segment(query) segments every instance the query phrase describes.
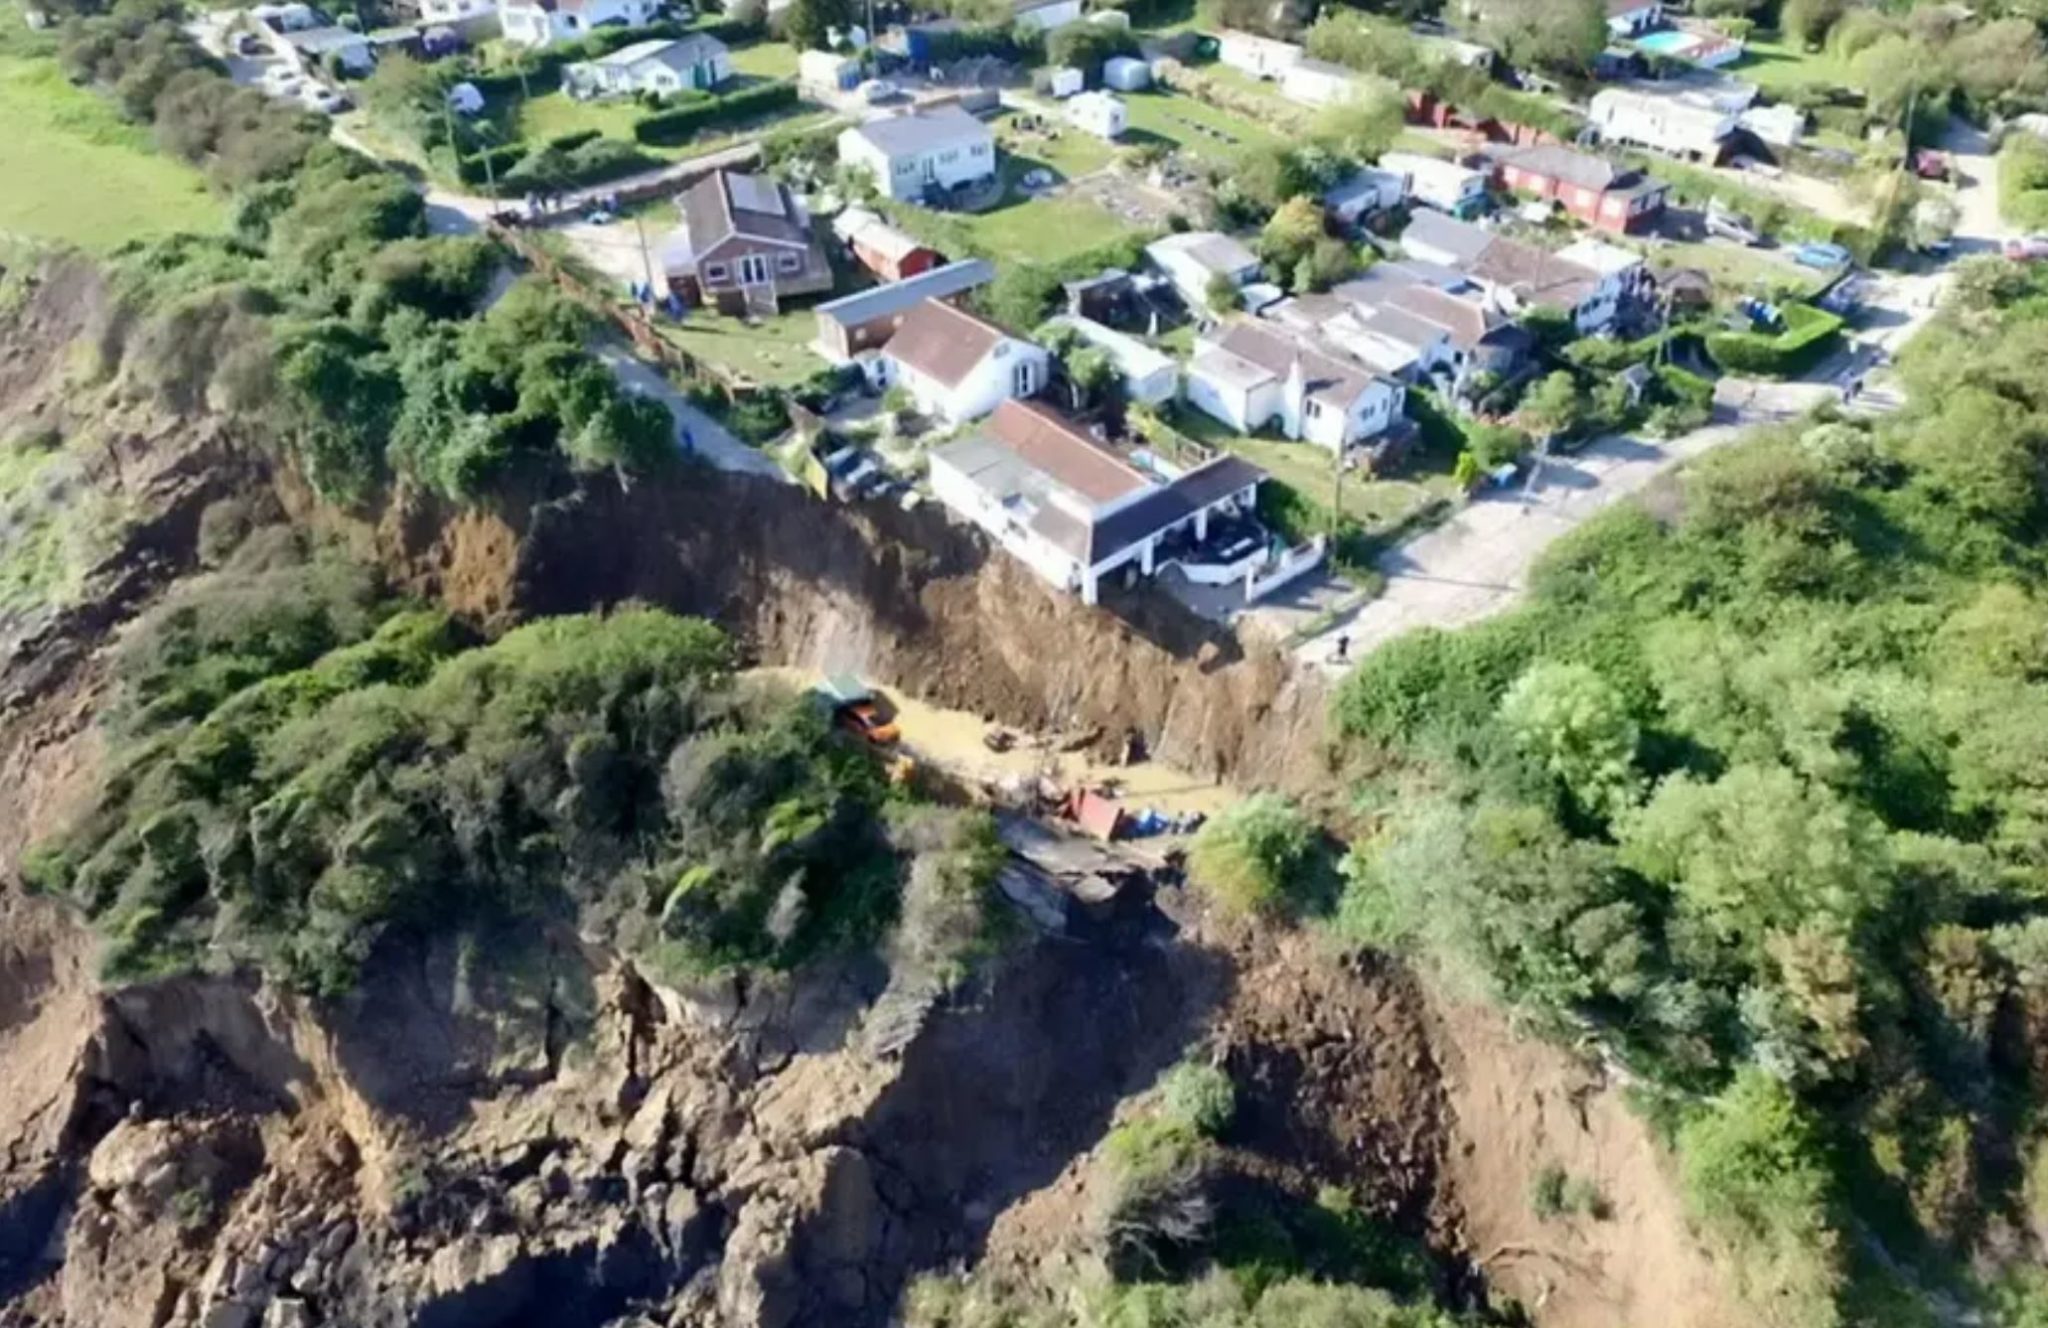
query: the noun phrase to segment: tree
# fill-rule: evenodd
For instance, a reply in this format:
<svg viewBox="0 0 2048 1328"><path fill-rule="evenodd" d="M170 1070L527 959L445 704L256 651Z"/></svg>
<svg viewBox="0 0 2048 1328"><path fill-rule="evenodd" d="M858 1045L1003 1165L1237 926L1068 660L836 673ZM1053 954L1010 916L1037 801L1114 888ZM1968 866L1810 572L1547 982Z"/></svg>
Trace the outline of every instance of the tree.
<svg viewBox="0 0 2048 1328"><path fill-rule="evenodd" d="M676 422L666 407L647 397L620 394L600 409L571 437L564 440L564 450L573 464L581 469L609 468L619 473L651 470L674 455Z"/></svg>
<svg viewBox="0 0 2048 1328"><path fill-rule="evenodd" d="M1104 63L1112 57L1138 54L1138 42L1127 28L1110 24L1089 22L1068 24L1053 31L1046 38L1046 62L1055 67L1071 67L1081 69L1087 82L1092 87L1099 82Z"/></svg>
<svg viewBox="0 0 2048 1328"><path fill-rule="evenodd" d="M1089 345L1076 348L1064 357L1063 361L1067 376L1074 390L1076 410L1084 409L1085 403L1102 401L1116 386L1118 378L1115 362L1100 348Z"/></svg>
<svg viewBox="0 0 2048 1328"><path fill-rule="evenodd" d="M358 85L356 92L367 114L389 131L415 143L427 145L447 141L449 120L445 99L449 79L440 67L420 61L401 50L394 50L380 57L373 72Z"/></svg>
<svg viewBox="0 0 2048 1328"><path fill-rule="evenodd" d="M1243 305L1242 295L1236 283L1227 273L1216 273L1209 278L1204 290L1205 302L1211 312L1220 316L1236 310Z"/></svg>
<svg viewBox="0 0 2048 1328"><path fill-rule="evenodd" d="M1531 388L1517 407L1516 416L1519 422L1540 440L1551 440L1568 433L1578 425L1584 413L1584 402L1575 378L1568 372L1560 370L1548 375Z"/></svg>
<svg viewBox="0 0 2048 1328"><path fill-rule="evenodd" d="M1608 40L1605 5L1599 0L1488 0L1482 27L1490 43L1515 64L1564 74L1588 71Z"/></svg>
<svg viewBox="0 0 2048 1328"><path fill-rule="evenodd" d="M1784 36L1806 49L1818 48L1825 42L1831 30L1848 10L1848 0L1785 0L1780 12L1780 26Z"/></svg>
<svg viewBox="0 0 2048 1328"><path fill-rule="evenodd" d="M1373 161L1393 146L1405 122L1405 106L1398 87L1383 79L1375 78L1363 81L1349 97L1324 109L1315 119L1311 137L1337 155L1358 162Z"/></svg>
<svg viewBox="0 0 2048 1328"><path fill-rule="evenodd" d="M1952 237L1959 218L1959 211L1953 201L1941 195L1929 195L1916 200L1909 215L1906 228L1908 241L1913 248L1924 251L1947 241Z"/></svg>
<svg viewBox="0 0 2048 1328"><path fill-rule="evenodd" d="M1500 716L1520 747L1542 765L1583 808L1602 816L1613 815L1637 800L1642 780L1634 765L1639 730L1620 693L1595 670L1582 664L1543 661L1520 677L1503 699Z"/></svg>
<svg viewBox="0 0 2048 1328"><path fill-rule="evenodd" d="M1260 233L1259 251L1269 270L1287 282L1325 234L1325 223L1322 208L1316 200L1305 195L1288 199L1273 215Z"/></svg>
<svg viewBox="0 0 2048 1328"><path fill-rule="evenodd" d="M1792 931L1824 919L1847 925L1858 919L1888 891L1888 858L1884 832L1868 811L1781 765L1742 764L1710 782L1685 772L1665 779L1642 809L1622 819L1618 826L1622 861L1652 881L1672 887L1682 912L1713 937L1736 946L1755 963L1770 932Z"/></svg>
<svg viewBox="0 0 2048 1328"><path fill-rule="evenodd" d="M1872 117L1896 122L1915 97L1927 97L1948 86L1950 76L1941 54L1900 33L1883 37L1856 56L1851 71L1863 90Z"/></svg>
<svg viewBox="0 0 2048 1328"><path fill-rule="evenodd" d="M844 32L856 23L856 12L852 0L793 0L783 17L784 33L789 43L799 51L829 48L832 31Z"/></svg>
<svg viewBox="0 0 2048 1328"><path fill-rule="evenodd" d="M1286 907L1306 885L1317 840L1316 827L1291 803L1275 794L1259 794L1240 802L1208 822L1199 833L1187 857L1190 877L1232 910L1243 913L1267 913Z"/></svg>

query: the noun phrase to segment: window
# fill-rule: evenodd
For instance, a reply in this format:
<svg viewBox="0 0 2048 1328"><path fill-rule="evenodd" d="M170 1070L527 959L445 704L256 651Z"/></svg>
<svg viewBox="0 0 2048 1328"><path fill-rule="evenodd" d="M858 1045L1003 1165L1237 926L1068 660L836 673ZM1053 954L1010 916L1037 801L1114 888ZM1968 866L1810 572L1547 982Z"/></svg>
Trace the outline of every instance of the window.
<svg viewBox="0 0 2048 1328"><path fill-rule="evenodd" d="M778 259L778 266L781 271L792 273L800 271L802 267L802 256L792 253L782 253Z"/></svg>
<svg viewBox="0 0 2048 1328"><path fill-rule="evenodd" d="M949 163L958 160L960 154L958 150L948 150L940 153L939 160L943 163Z"/></svg>
<svg viewBox="0 0 2048 1328"><path fill-rule="evenodd" d="M1034 388L1034 365L1029 360L1018 363L1013 370L1013 394L1020 397L1029 396Z"/></svg>
<svg viewBox="0 0 2048 1328"><path fill-rule="evenodd" d="M767 282L771 274L767 256L759 254L746 254L741 257L738 266L738 278L741 284L758 284Z"/></svg>
<svg viewBox="0 0 2048 1328"><path fill-rule="evenodd" d="M971 155L978 157L984 157L989 155L990 149L988 145L984 144L976 144L971 147L970 151Z"/></svg>
<svg viewBox="0 0 2048 1328"><path fill-rule="evenodd" d="M727 266L722 263L711 263L705 265L702 274L703 280L708 283L724 282L727 278L728 272Z"/></svg>
<svg viewBox="0 0 2048 1328"><path fill-rule="evenodd" d="M1308 418L1312 420L1320 419L1323 413L1322 403L1312 398L1306 404L1306 413Z"/></svg>

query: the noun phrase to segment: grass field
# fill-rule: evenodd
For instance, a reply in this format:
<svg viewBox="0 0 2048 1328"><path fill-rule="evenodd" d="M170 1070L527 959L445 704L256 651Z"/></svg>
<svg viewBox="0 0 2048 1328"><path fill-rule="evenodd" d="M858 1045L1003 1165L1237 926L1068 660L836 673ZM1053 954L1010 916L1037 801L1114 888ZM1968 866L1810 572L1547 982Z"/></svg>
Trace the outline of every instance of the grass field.
<svg viewBox="0 0 2048 1328"><path fill-rule="evenodd" d="M1801 87L1853 86L1846 64L1829 51L1806 52L1789 43L1759 33L1746 42L1744 59L1726 69L1728 75L1756 84L1766 95L1779 96Z"/></svg>
<svg viewBox="0 0 2048 1328"><path fill-rule="evenodd" d="M816 317L808 306L750 323L706 310L693 310L683 324L662 323L662 336L689 353L748 375L765 385L794 386L825 366L825 362L806 348L816 331Z"/></svg>
<svg viewBox="0 0 2048 1328"><path fill-rule="evenodd" d="M736 74L757 79L790 79L796 77L798 69L798 52L791 46L783 42L764 41L730 51L731 61Z"/></svg>
<svg viewBox="0 0 2048 1328"><path fill-rule="evenodd" d="M1068 180L1089 174L1106 167L1115 155L1110 145L1097 137L1073 126L1055 123L1049 132L1029 131L1020 128L1014 113L1005 112L992 121L1006 170L1014 163L1023 163L1015 174L1019 175L1035 166L1047 167Z"/></svg>
<svg viewBox="0 0 2048 1328"><path fill-rule="evenodd" d="M536 97L516 109L517 136L535 147L555 137L591 130L616 141L634 143L633 124L651 112L635 99L578 101L559 91ZM678 146L640 146L649 156L666 160L680 160L715 151L772 130L807 129L831 120L835 113L801 101L793 107L735 125L720 126Z"/></svg>
<svg viewBox="0 0 2048 1328"><path fill-rule="evenodd" d="M111 105L89 90L72 87L51 59L29 53L16 11L10 8L2 20L8 29L0 34L0 181L0 230L104 251L131 240L184 231L223 230L227 209L208 190L197 171L158 152L147 130L122 121Z"/></svg>
<svg viewBox="0 0 2048 1328"><path fill-rule="evenodd" d="M1123 222L1084 198L1048 197L1009 204L993 211L962 218L988 252L1029 261L1055 262L1104 246L1133 233Z"/></svg>
<svg viewBox="0 0 2048 1328"><path fill-rule="evenodd" d="M1181 408L1173 414L1172 425L1198 441L1233 452L1261 467L1274 479L1298 491L1319 513L1328 513L1340 500L1330 454L1313 444L1239 435L1195 408ZM1341 486L1341 509L1370 533L1388 529L1435 498L1453 492L1448 476L1423 473L1411 477L1366 479L1354 472L1346 475Z"/></svg>
<svg viewBox="0 0 2048 1328"><path fill-rule="evenodd" d="M1792 262L1786 251L1742 247L1726 243L1694 242L1665 245L1655 252L1655 266L1661 270L1695 268L1707 273L1722 292L1751 294L1784 286L1810 294L1823 281L1814 271Z"/></svg>
<svg viewBox="0 0 2048 1328"><path fill-rule="evenodd" d="M1128 145L1139 145L1148 139L1163 140L1210 160L1231 163L1253 154L1270 152L1282 145L1281 135L1259 123L1186 96L1157 92L1124 93L1129 115L1129 129L1123 141Z"/></svg>

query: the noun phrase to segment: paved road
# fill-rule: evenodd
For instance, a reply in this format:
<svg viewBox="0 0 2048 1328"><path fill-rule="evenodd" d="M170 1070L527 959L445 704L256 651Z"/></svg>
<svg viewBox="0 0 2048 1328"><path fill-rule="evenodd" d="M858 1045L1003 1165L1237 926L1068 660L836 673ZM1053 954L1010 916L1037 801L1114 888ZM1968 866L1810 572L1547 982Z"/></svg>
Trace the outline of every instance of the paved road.
<svg viewBox="0 0 2048 1328"><path fill-rule="evenodd" d="M1383 593L1296 648L1300 659L1336 670L1346 665L1335 658L1338 637L1348 637L1351 661L1415 627L1459 627L1504 609L1523 593L1531 566L1550 544L1602 509L1640 491L1660 476L1763 422L1794 417L1836 394L1829 385L1734 383L1716 395L1719 422L1668 441L1654 442L1619 436L1598 439L1572 455L1549 460L1532 488L1487 492L1446 523L1385 553L1376 565L1388 581Z"/></svg>
<svg viewBox="0 0 2048 1328"><path fill-rule="evenodd" d="M1551 543L1606 506L1641 490L1655 479L1760 423L1797 416L1824 401L1838 398L1842 383L1862 379L1866 391L1853 408L1865 414L1895 409L1902 400L1881 366L1932 316L1947 278L1946 271L1874 276L1865 294L1867 316L1850 349L1820 369L1808 383L1772 383L1727 379L1717 386L1715 424L1662 444L1621 437L1599 439L1572 457L1553 461L1534 492L1483 496L1442 526L1385 553L1377 566L1388 579L1385 592L1295 648L1304 661L1338 672L1379 645L1418 626L1456 627L1499 612L1520 597L1536 559ZM2005 232L1996 206L1996 163L1980 134L1954 122L1944 142L1959 167L1957 250L1970 253L1995 249ZM1347 661L1334 658L1338 637L1349 637ZM1274 623L1283 631L1300 625L1297 616Z"/></svg>

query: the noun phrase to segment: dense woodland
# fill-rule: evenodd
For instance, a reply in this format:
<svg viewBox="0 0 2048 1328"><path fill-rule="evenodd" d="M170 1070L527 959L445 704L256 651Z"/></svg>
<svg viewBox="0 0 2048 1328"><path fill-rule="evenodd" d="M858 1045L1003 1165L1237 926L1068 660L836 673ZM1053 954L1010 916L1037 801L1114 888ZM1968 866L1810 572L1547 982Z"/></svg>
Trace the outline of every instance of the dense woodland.
<svg viewBox="0 0 2048 1328"><path fill-rule="evenodd" d="M2048 459L2048 282L1988 258L1965 267L1949 308L1900 361L1914 405L1882 423L1809 418L1709 457L1674 494L1597 517L1543 563L1525 608L1467 631L1416 633L1374 654L1344 689L1336 717L1353 744L1380 768L1356 788L1359 835L1332 926L1354 942L1410 949L1456 980L1542 1015L1560 1035L1595 1039L1642 1078L1642 1106L1670 1127L1696 1214L1724 1242L1755 1300L1787 1325L1932 1321L1932 1295L1982 1296L2015 1323L2039 1323L2048 1303L2027 1246L2048 1201L2040 1105L2048 1077L2048 610L2040 545ZM1959 1271L1975 1255L1998 1273L1975 1287Z"/></svg>

